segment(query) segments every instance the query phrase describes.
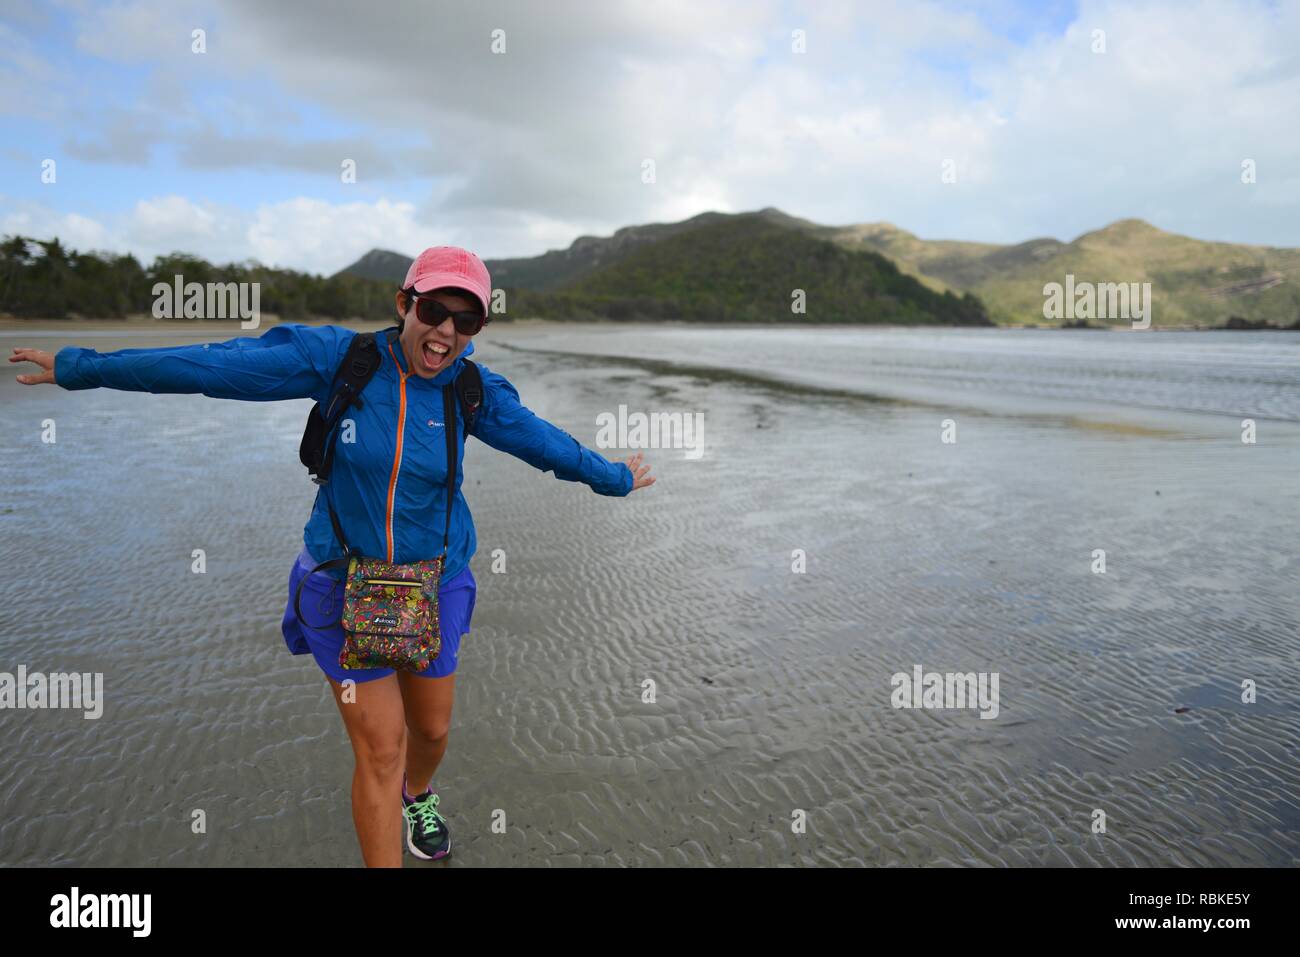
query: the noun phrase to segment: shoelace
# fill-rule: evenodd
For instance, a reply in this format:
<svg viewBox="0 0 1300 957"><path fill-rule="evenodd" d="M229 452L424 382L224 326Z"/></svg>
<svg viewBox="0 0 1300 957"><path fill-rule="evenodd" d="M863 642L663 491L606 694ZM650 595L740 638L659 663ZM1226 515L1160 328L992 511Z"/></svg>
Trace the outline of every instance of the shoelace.
<svg viewBox="0 0 1300 957"><path fill-rule="evenodd" d="M414 804L408 805L404 808L408 821L418 820L424 833L428 833L445 824L444 820L437 810L439 795L431 793L428 797Z"/></svg>

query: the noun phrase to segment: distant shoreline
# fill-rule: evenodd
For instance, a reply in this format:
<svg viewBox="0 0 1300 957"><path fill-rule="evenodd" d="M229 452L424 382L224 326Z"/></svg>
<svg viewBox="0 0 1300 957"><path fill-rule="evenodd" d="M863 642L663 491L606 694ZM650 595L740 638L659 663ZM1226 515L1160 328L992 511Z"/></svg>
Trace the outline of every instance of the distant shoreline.
<svg viewBox="0 0 1300 957"><path fill-rule="evenodd" d="M336 325L366 330L385 329L391 322L357 318L345 319L322 317L286 319L264 314L257 329L241 329L237 319L156 319L147 313L123 318L90 318L74 316L60 318L18 317L0 314L0 332L22 331L37 326L72 328L93 328L100 331L131 330L173 331L193 336L205 325L220 333L257 336L270 327L283 324ZM996 323L988 325L923 323L909 324L803 320L796 321L748 322L648 319L566 319L494 317L492 322L516 325L542 325L566 323L615 326L640 324L674 327L713 326L743 329L781 328L816 328L985 329L1053 331L1080 330L1103 332L1133 332L1128 324L1108 325L1069 323L1055 325L1028 323ZM1146 332L1300 332L1300 321L1291 326L1278 326L1268 322L1230 321L1218 326L1161 326L1153 324Z"/></svg>

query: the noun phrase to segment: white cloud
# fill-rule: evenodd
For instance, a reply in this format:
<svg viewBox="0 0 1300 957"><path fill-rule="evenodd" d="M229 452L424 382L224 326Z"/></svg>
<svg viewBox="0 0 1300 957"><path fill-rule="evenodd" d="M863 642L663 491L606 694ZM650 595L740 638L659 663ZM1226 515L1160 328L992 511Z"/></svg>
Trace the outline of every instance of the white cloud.
<svg viewBox="0 0 1300 957"><path fill-rule="evenodd" d="M373 247L388 248L413 254L434 243L433 232L416 224L414 205L380 200L373 203L357 202L333 204L317 199L297 198L292 200L259 207L246 232L249 245L255 258L265 262L281 264L323 272L335 272Z"/></svg>
<svg viewBox="0 0 1300 957"><path fill-rule="evenodd" d="M1121 217L1144 216L1166 229L1241 241L1291 243L1300 206L1300 127L1286 121L1300 97L1300 6L1294 3L1083 0L1071 25L1015 45L989 23L991 9L1006 23L1021 17L1015 5L971 11L936 2L742 2L647 4L637 0L456 5L404 0L376 8L234 1L219 8L128 0L90 9L76 21L81 49L155 71L140 103L101 103L92 96L69 122L84 156L138 161L148 134L171 147L183 170L164 188L192 198L149 234L325 270L363 243L413 250L426 241L460 242L489 256L522 254L630 223L681 218L706 209L741 210L773 205L823 222L890 220L925 236L1014 241L1044 234L1067 238ZM291 179L282 196L245 212L224 210L204 224L206 179L257 169ZM358 158L364 202L335 203L339 154ZM1259 162L1260 182L1245 188L1237 177L1242 158ZM209 54L189 54L189 29L207 28ZM658 183L647 188L638 175L643 158L656 160ZM296 122L296 107L337 121L329 127ZM790 31L807 30L808 53L790 52ZM507 54L489 52L490 33L506 29ZM941 163L956 162L959 183L941 183ZM1092 30L1106 30L1106 53L1091 52ZM113 166L97 169L111 191Z"/></svg>
<svg viewBox="0 0 1300 957"><path fill-rule="evenodd" d="M334 204L302 197L260 206L250 212L231 206L194 202L181 196L169 195L139 201L129 212L100 221L76 214L62 213L37 203L18 203L0 196L0 232L46 239L57 237L72 249L135 253L147 261L171 252L193 253L217 264L253 258L269 265L330 275L376 246L414 254L427 246L456 242L455 233L437 231L417 221L413 204L383 201Z"/></svg>
<svg viewBox="0 0 1300 957"><path fill-rule="evenodd" d="M58 214L38 208L14 208L7 212L0 213L0 235L23 235L33 238L46 240L57 238L67 247L81 251L113 249L107 231L102 224L90 218L73 213Z"/></svg>
<svg viewBox="0 0 1300 957"><path fill-rule="evenodd" d="M209 243L219 230L222 213L210 205L205 208L182 197L172 195L138 202L130 218L131 235L151 246L171 245L176 248L186 248L195 243Z"/></svg>

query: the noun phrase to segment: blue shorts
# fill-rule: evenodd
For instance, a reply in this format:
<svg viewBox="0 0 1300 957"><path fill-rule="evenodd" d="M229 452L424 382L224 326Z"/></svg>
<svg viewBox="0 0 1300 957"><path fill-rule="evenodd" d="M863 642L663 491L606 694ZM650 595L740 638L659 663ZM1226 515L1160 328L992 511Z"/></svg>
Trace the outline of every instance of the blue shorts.
<svg viewBox="0 0 1300 957"><path fill-rule="evenodd" d="M341 684L347 678L359 683L380 678L395 672L389 668L343 669L339 664L339 656L346 636L338 621L343 599L343 582L323 573L307 575L316 564L304 547L290 572L288 601L282 622L282 632L290 652L296 655L311 653L324 673ZM463 571L440 584L439 597L441 648L438 657L423 671L417 674L421 677L443 677L456 671L461 637L469 632L476 596L476 582L468 565ZM302 590L301 607L305 621L299 620L294 607L294 597L300 582L306 576L307 580ZM323 622L334 622L321 628L312 627Z"/></svg>

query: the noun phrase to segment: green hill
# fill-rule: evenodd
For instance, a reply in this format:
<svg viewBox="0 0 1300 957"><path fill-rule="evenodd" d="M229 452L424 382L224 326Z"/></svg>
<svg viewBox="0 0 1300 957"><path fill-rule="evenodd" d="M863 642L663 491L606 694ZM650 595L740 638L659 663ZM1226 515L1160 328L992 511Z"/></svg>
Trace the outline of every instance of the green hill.
<svg viewBox="0 0 1300 957"><path fill-rule="evenodd" d="M608 237L580 236L566 249L552 250L533 257L488 259L486 263L496 287L545 291L558 290L600 269L619 262L645 245L730 220L734 214L707 212L676 223L656 223L623 227ZM396 286L402 282L413 256L375 248L337 274L384 281ZM815 224L789 216L772 207L755 213L740 215L755 216L770 222L795 228L824 229Z"/></svg>
<svg viewBox="0 0 1300 957"><path fill-rule="evenodd" d="M1043 286L1072 274L1077 282L1151 282L1154 327L1219 327L1235 316L1248 322L1289 326L1300 320L1300 249L1208 242L1165 232L1139 219L1126 219L1081 236L1069 243L1044 238L1013 245L924 240L888 224L868 224L836 228L830 236L847 248L872 250L892 258L901 269L936 288L973 293L986 303L995 322L1009 324L1043 324Z"/></svg>
<svg viewBox="0 0 1300 957"><path fill-rule="evenodd" d="M987 324L986 312L975 297L949 293L900 272L889 260L872 251L847 249L829 240L833 230L770 208L751 213L731 214L708 212L677 223L628 226L607 237L581 236L567 248L528 258L486 260L495 288L505 289L509 317L584 319L672 319L770 322L775 321ZM401 283L411 257L374 249L338 274ZM794 289L805 290L806 313L790 311Z"/></svg>
<svg viewBox="0 0 1300 957"><path fill-rule="evenodd" d="M789 321L824 322L988 324L985 310L975 297L937 291L903 273L885 257L868 251L852 250L816 236L817 229L767 210L756 213L699 217L665 235L619 250L612 261L588 270L556 289L509 288L507 280L493 280L506 289L510 315L564 318L657 319L764 322ZM795 290L803 290L806 312L792 312Z"/></svg>
<svg viewBox="0 0 1300 957"><path fill-rule="evenodd" d="M414 257L388 250L372 249L355 262L336 273L332 279L348 275L367 280L381 281L395 289L400 286Z"/></svg>

